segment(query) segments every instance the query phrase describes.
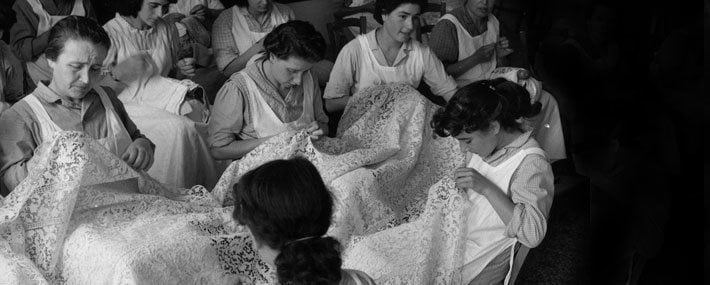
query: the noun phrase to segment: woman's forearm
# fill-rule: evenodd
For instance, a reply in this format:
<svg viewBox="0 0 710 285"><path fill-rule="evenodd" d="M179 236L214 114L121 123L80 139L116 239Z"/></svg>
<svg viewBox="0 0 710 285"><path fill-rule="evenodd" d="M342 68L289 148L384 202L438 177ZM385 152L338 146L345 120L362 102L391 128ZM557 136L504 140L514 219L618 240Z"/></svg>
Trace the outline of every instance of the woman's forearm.
<svg viewBox="0 0 710 285"><path fill-rule="evenodd" d="M482 63L480 59L476 56L472 55L458 62L446 66L446 72L453 77L457 78L465 73L469 70L477 65Z"/></svg>
<svg viewBox="0 0 710 285"><path fill-rule="evenodd" d="M238 159L242 157L251 151L270 138L271 137L266 138L252 139L240 140L236 140L227 145L220 147L214 147L209 150L214 158L220 160L233 159Z"/></svg>

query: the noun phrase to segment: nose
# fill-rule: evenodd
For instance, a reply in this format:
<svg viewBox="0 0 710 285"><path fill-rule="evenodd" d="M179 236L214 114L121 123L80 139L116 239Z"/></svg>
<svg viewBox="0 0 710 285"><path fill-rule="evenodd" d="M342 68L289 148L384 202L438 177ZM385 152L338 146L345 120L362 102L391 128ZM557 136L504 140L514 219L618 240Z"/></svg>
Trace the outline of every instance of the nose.
<svg viewBox="0 0 710 285"><path fill-rule="evenodd" d="M291 81L291 84L295 86L300 85L302 80L302 73L295 74Z"/></svg>
<svg viewBox="0 0 710 285"><path fill-rule="evenodd" d="M160 6L156 8L156 15L159 17L163 17L163 16L165 13L165 11L167 7Z"/></svg>
<svg viewBox="0 0 710 285"><path fill-rule="evenodd" d="M86 68L81 69L79 75L79 81L84 84L88 84L89 82L89 78L90 68L88 67L84 67Z"/></svg>
<svg viewBox="0 0 710 285"><path fill-rule="evenodd" d="M405 21L404 25L407 30L412 30L414 27L414 21L418 20L418 18L414 17L410 17Z"/></svg>

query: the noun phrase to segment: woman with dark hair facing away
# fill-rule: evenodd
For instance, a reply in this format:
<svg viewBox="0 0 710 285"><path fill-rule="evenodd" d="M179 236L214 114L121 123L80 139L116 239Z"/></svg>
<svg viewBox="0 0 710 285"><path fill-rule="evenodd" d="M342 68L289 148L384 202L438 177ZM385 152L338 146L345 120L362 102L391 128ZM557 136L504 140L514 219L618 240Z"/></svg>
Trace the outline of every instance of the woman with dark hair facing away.
<svg viewBox="0 0 710 285"><path fill-rule="evenodd" d="M324 57L326 46L324 39L311 24L303 21L291 21L277 27L264 38L264 55L230 78L220 90L217 95L208 129L209 133L208 141L213 157L220 160L232 160L240 158L271 137L287 131L307 130L312 139L318 139L326 133L328 119L323 110L320 98L320 89L310 70L314 65Z"/></svg>
<svg viewBox="0 0 710 285"><path fill-rule="evenodd" d="M330 225L333 212L333 199L315 166L304 158L295 158L287 160L277 160L269 162L245 174L235 186L234 194L235 198L234 218L240 223L248 227L262 260L269 265L275 267L279 284L374 284L373 280L365 273L354 270L341 269L341 246L337 240L325 235Z"/></svg>
<svg viewBox="0 0 710 285"><path fill-rule="evenodd" d="M36 89L7 111L0 118L0 147L2 151L0 157L0 171L3 181L11 192L27 175L27 164L34 154L34 150L44 142L50 142L57 132L77 130L84 132L91 137L96 139L114 154L120 157L135 169L148 170L153 162L154 145L150 140L143 136L126 112L123 105L116 97L112 90L98 86L103 76L101 72L102 64L110 45L110 40L106 33L95 21L85 17L69 16L55 24L49 32L48 45L45 53L53 72L51 81L39 82Z"/></svg>
<svg viewBox="0 0 710 285"><path fill-rule="evenodd" d="M326 101L326 107L329 112L337 112L344 109L353 94L369 86L394 83L405 83L417 88L422 80L430 86L433 94L442 97L447 100L455 93L457 86L453 78L446 74L444 66L428 47L411 38L414 31L414 21L419 21L419 16L422 8L427 2L423 0L377 0L375 4L375 19L383 26L356 38L343 47L336 60L323 96Z"/></svg>
<svg viewBox="0 0 710 285"><path fill-rule="evenodd" d="M234 7L224 10L214 22L212 31L213 47L218 68L228 77L246 67L250 59L264 50L264 37L275 28L281 24L295 19L295 14L288 6L269 0L236 0Z"/></svg>
<svg viewBox="0 0 710 285"><path fill-rule="evenodd" d="M432 125L439 136L452 136L459 140L461 148L467 153L466 166L455 170L456 187L467 193L473 209L468 215L466 252L462 272L464 284L497 284L503 281L512 266L511 251L515 250L517 242L531 248L540 244L546 232L548 214L553 200L553 174L544 152L531 136L531 132L523 129L523 120L535 116L540 110L540 103L531 104L529 95L524 87L504 79L494 79L475 82L460 89L448 103L433 116Z"/></svg>
<svg viewBox="0 0 710 285"><path fill-rule="evenodd" d="M44 53L49 43L49 30L60 20L70 15L83 16L96 20L96 16L92 4L90 0L15 0L13 6L13 10L17 13L17 21L12 27L10 31L10 43L17 52L21 60L26 63L27 71L35 85L44 80L50 80L52 77L52 69L49 67L47 59Z"/></svg>

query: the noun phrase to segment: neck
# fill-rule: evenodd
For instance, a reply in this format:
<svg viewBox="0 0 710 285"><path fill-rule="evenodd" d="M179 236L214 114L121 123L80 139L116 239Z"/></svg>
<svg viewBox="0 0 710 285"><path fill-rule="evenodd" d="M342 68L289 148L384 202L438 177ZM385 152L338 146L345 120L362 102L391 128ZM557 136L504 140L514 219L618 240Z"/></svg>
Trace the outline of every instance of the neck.
<svg viewBox="0 0 710 285"><path fill-rule="evenodd" d="M376 32L376 36L377 44L381 49L386 50L397 49L401 48L401 47L403 43L395 40L383 29L385 28L378 28Z"/></svg>
<svg viewBox="0 0 710 285"><path fill-rule="evenodd" d="M494 148L494 152L510 144L523 134L523 133L517 130L510 132L501 130L500 134L498 138L498 143L495 149Z"/></svg>
<svg viewBox="0 0 710 285"><path fill-rule="evenodd" d="M488 22L487 21L487 16L482 16L484 17L479 16L475 13L473 11L473 7L467 6L465 7L466 11L472 19L475 25L479 27L484 23Z"/></svg>
<svg viewBox="0 0 710 285"><path fill-rule="evenodd" d="M61 100L71 102L75 104L79 104L81 103L83 98L73 98L65 95L60 92L59 91L59 87L58 89L53 80L47 87L61 98Z"/></svg>
<svg viewBox="0 0 710 285"><path fill-rule="evenodd" d="M264 75L278 90L282 90L281 84L274 78L273 77L271 73L272 64L270 59L265 59L262 63L262 71Z"/></svg>
<svg viewBox="0 0 710 285"><path fill-rule="evenodd" d="M258 20L266 14L265 12L263 13L255 10L250 6L248 6L247 9L248 13L250 14Z"/></svg>
<svg viewBox="0 0 710 285"><path fill-rule="evenodd" d="M136 17L125 16L121 15L121 17L133 27L139 30L143 30L151 28L147 24L138 18Z"/></svg>

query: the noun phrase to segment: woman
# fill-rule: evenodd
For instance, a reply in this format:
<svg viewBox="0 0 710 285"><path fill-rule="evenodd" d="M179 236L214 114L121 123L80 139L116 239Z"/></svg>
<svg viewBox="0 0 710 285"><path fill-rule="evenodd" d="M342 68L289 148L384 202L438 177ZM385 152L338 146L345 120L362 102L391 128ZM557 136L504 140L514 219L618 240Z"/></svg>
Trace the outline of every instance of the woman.
<svg viewBox="0 0 710 285"><path fill-rule="evenodd" d="M170 3L176 1L162 0L132 0L122 2L118 5L116 17L105 24L104 28L111 38L112 44L105 63L106 66L113 66L123 61L127 58L140 52L146 52L151 55L157 67L156 73L166 77L171 77L180 79L189 77L194 75L195 59L190 56L183 58L179 58L179 38L176 26L167 24L162 18Z"/></svg>
<svg viewBox="0 0 710 285"><path fill-rule="evenodd" d="M27 176L27 164L33 156L33 150L53 137L56 132L71 130L81 131L98 140L115 155L119 156L136 169L148 170L153 162L154 145L137 128L126 112L123 106L110 89L98 87L97 83L102 79L101 66L110 44L108 36L95 21L83 17L71 16L58 22L49 34L47 47L45 52L49 65L53 71L51 81L38 83L38 87L32 93L16 104L0 117L0 129L3 135L0 141L2 152L0 159L2 178L8 189L13 189Z"/></svg>
<svg viewBox="0 0 710 285"><path fill-rule="evenodd" d="M455 170L452 177L446 178L430 189L426 209L416 220L363 238L347 249L346 266L367 272L378 282L386 283L395 280L404 283L500 284L506 279L512 254L518 242L527 247L534 247L540 244L546 232L547 220L553 197L553 175L544 153L522 124L523 120L535 116L540 110L540 103L531 104L528 93L523 87L504 79L475 82L459 90L444 108L435 114L432 125L439 136L456 138L467 155L466 165Z"/></svg>
<svg viewBox="0 0 710 285"><path fill-rule="evenodd" d="M496 0L467 0L462 7L458 8L443 16L433 29L430 35L430 46L433 51L446 67L446 72L455 78L459 87L465 86L475 81L488 78L501 58L511 53L508 40L504 37L499 37L499 23L497 19L491 12Z"/></svg>
<svg viewBox="0 0 710 285"><path fill-rule="evenodd" d="M121 2L115 17L104 25L112 44L104 63L109 75L102 84L121 90L117 95L124 103L129 114L144 133L157 144L156 164L148 173L154 178L167 185L178 187L190 187L197 184L212 187L219 176L204 140L205 128L207 119L206 100L201 96L191 96L201 89L191 80L177 80L195 75L195 59L191 57L179 58L177 28L173 25L167 23L161 18L171 1L163 0L134 0Z"/></svg>
<svg viewBox="0 0 710 285"><path fill-rule="evenodd" d="M10 31L10 43L18 53L22 61L26 63L27 71L35 85L39 82L52 79L52 71L47 62L44 52L48 45L49 30L60 20L70 15L86 16L93 19L97 19L90 0L62 0L58 1L42 0L18 0L14 2L13 8L17 15L17 21L12 27Z"/></svg>
<svg viewBox="0 0 710 285"><path fill-rule="evenodd" d="M310 70L314 65L324 57L326 46L324 38L309 23L302 21L291 21L277 27L264 38L264 55L230 78L218 93L209 125L209 142L213 158L221 160L232 160L240 158L271 137L287 131L306 129L314 140L326 134L328 119L323 110L320 98L320 89Z"/></svg>
<svg viewBox="0 0 710 285"><path fill-rule="evenodd" d="M433 94L442 97L447 100L453 95L456 89L456 82L447 75L441 62L431 52L429 48L412 39L412 33L414 29L413 21L418 20L421 9L426 2L418 0L404 0L386 1L382 0L376 2L375 19L384 26L359 37L344 46L337 58L324 93L326 101L326 108L330 113L345 109L350 97L358 91L369 86L392 83L406 83L416 88L423 79L431 87Z"/></svg>
<svg viewBox="0 0 710 285"><path fill-rule="evenodd" d="M246 67L249 60L264 49L263 38L276 27L295 18L293 11L287 6L268 0L238 0L233 8L224 10L214 22L212 35L213 47L218 67L227 78Z"/></svg>
<svg viewBox="0 0 710 285"><path fill-rule="evenodd" d="M367 274L354 270L341 269L341 245L336 239L325 235L331 224L334 202L329 191L315 166L303 157L284 160L275 160L264 164L246 173L234 187L235 205L233 216L239 223L248 226L262 260L272 267L276 268L277 277L279 284L376 284Z"/></svg>

